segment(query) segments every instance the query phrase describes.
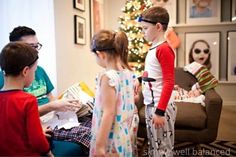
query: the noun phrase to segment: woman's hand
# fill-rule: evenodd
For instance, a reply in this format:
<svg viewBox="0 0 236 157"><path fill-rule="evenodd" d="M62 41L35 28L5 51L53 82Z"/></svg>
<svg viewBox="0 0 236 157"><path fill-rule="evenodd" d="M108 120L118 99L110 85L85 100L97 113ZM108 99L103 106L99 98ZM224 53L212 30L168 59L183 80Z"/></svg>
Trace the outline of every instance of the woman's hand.
<svg viewBox="0 0 236 157"><path fill-rule="evenodd" d="M80 108L81 106L81 104L79 100L75 99L58 99L60 100L56 100L49 103L51 103L51 108L52 106L53 110L58 111L67 111L69 110L74 111Z"/></svg>

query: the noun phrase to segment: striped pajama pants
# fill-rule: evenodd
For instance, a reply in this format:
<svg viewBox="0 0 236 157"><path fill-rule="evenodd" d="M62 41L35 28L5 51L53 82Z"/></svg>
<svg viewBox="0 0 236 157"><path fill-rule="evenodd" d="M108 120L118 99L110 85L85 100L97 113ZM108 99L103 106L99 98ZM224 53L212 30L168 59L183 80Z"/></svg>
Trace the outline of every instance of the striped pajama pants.
<svg viewBox="0 0 236 157"><path fill-rule="evenodd" d="M174 153L173 154L174 144L174 126L177 110L177 106L176 108L175 103L170 103L172 104L168 104L165 114L165 120L166 118L165 124L163 128L155 128L152 122L152 118L154 113L156 109L157 108L153 106L155 105L147 105L145 109L145 116L147 132L148 142L148 153L149 157L172 157Z"/></svg>

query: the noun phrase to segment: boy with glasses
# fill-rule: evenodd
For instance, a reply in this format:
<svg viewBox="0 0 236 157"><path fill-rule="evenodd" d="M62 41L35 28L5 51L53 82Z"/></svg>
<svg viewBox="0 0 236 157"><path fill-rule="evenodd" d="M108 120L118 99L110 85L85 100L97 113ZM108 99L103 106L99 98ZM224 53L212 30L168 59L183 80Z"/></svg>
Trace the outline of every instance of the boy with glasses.
<svg viewBox="0 0 236 157"><path fill-rule="evenodd" d="M0 66L4 72L5 78L4 88L0 92L0 109L1 115L0 122L1 126L0 133L1 140L0 141L0 156L39 156L43 154L47 154L49 156L53 156L50 150L47 140L43 134L42 128L40 123L38 109L37 105L37 101L35 97L23 91L23 87L28 87L34 79L35 75L35 71L37 67L38 51L32 48L28 45L24 43L20 42L11 42L5 46L0 54ZM15 61L17 58L18 62Z"/></svg>

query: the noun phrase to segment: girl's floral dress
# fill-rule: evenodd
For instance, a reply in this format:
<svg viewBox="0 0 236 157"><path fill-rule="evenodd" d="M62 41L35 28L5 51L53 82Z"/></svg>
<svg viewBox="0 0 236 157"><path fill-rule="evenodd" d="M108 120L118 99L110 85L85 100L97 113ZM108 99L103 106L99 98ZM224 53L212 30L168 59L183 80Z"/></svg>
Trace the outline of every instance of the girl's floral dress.
<svg viewBox="0 0 236 157"><path fill-rule="evenodd" d="M136 138L138 122L137 110L134 101L134 77L133 73L128 70L118 71L113 70L109 70L101 73L97 78L96 87L95 107L94 107L92 123L92 137L90 145L90 156L93 156L95 150L96 134L99 129L101 123L101 119L103 114L103 106L100 100L103 95L100 91L100 81L102 76L105 75L109 78L109 85L115 88L118 100L116 104L116 115L109 134L109 138L103 140L107 140L107 153L116 153L122 157L131 157L136 156Z"/></svg>

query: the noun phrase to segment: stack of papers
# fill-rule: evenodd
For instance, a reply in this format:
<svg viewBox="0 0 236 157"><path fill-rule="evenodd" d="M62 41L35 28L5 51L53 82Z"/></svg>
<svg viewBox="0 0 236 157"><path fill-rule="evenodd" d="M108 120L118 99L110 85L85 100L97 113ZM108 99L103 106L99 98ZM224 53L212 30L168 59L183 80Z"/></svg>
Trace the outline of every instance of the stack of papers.
<svg viewBox="0 0 236 157"><path fill-rule="evenodd" d="M49 127L53 129L56 127L58 127L58 129L64 128L65 129L70 129L73 127L79 126L80 124L78 120L78 117L86 116L87 115L91 115L92 113L93 108L94 104L93 105L94 98L83 90L84 89L85 90L87 86L83 84L82 83L83 86L82 87L80 83L76 83L68 88L68 89L64 91L60 98L65 99L76 99L80 101L82 106L75 111L58 112L54 111L53 111L41 117L40 116L41 122L43 127Z"/></svg>

